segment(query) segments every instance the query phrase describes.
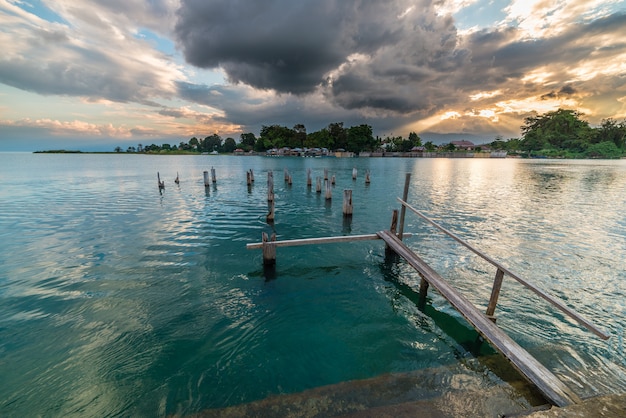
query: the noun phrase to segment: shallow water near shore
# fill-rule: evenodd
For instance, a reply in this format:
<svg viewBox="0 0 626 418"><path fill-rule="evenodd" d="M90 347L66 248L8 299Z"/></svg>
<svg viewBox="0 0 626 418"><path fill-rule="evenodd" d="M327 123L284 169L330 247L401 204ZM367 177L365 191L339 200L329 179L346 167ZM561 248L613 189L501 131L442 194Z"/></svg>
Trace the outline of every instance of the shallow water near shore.
<svg viewBox="0 0 626 418"><path fill-rule="evenodd" d="M412 173L408 202L523 277L539 285L611 333L609 341L602 341L511 280L506 278L496 313L500 326L582 397L626 391L626 359L623 342L626 319L626 161L575 161L499 159L297 158L0 153L0 416L152 416L193 413L247 403L280 394L290 394L337 383L417 370L460 367L476 379L460 379L453 384L500 386L502 378L471 360L490 351L476 345L475 333L438 293L430 291L427 309L420 310L411 288L419 287L419 276L403 263L387 260L381 241L278 249L275 272L263 271L261 250L246 250L246 244L261 241L261 232L276 232L278 240L369 233L389 228L392 209L398 209L406 172ZM496 270L409 213L404 230L414 234L406 242L475 304L486 308ZM311 168L314 181L326 168L337 180L330 203L306 186L306 171ZM267 225L266 171L274 170L277 221ZM354 215L348 222L342 217L342 189L353 189ZM216 169L217 184L204 188L202 172ZM256 182L247 188L245 172L253 168ZM291 187L282 180L284 167L293 175ZM162 192L157 188L157 171L167 186ZM510 391L513 402L523 403L521 394ZM371 184L364 184L364 171L371 170ZM358 168L358 180L352 181L352 167Z"/></svg>

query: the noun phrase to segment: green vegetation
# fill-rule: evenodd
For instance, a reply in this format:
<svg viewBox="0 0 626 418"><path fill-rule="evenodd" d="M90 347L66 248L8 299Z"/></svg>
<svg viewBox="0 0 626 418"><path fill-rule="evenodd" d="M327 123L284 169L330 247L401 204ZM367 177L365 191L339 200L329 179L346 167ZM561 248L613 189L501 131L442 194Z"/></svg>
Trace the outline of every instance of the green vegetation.
<svg viewBox="0 0 626 418"><path fill-rule="evenodd" d="M54 154L61 153L82 153L81 151L75 150L67 150L61 149L59 150L52 150L36 151L33 153L56 153Z"/></svg>
<svg viewBox="0 0 626 418"><path fill-rule="evenodd" d="M626 155L626 121L618 122L611 118L603 120L600 126L596 128L591 127L588 122L582 119L583 114L573 110L560 109L540 115L525 118L524 124L521 128L522 138L503 141L500 137L490 144L493 149L506 149L509 153L532 157L569 158L619 158Z"/></svg>

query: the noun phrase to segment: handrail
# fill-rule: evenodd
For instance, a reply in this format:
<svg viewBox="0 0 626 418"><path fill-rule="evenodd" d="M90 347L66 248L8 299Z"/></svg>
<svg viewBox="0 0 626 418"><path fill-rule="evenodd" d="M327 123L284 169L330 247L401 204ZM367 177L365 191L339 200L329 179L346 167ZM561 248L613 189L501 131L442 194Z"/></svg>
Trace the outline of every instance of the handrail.
<svg viewBox="0 0 626 418"><path fill-rule="evenodd" d="M607 333L601 330L588 320L583 317L579 314L568 307L560 300L546 293L534 284L520 277L512 272L501 264L472 246L450 231L446 229L427 217L400 198L396 198L401 204L432 225L491 264L529 289L542 298L547 301L599 337L605 340L610 337Z"/></svg>

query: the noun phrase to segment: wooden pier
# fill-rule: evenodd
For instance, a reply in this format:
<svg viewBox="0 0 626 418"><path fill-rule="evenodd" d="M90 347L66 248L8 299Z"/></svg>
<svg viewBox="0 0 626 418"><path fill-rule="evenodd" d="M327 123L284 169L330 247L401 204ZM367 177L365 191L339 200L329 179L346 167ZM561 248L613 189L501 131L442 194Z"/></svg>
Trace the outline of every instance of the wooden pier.
<svg viewBox="0 0 626 418"><path fill-rule="evenodd" d="M386 231L382 231L378 234L392 250L405 259L412 267L418 271L424 280L437 289L440 294L446 298L494 348L506 357L519 372L538 388L549 401L558 406L563 406L581 402L580 398L552 373L540 363L531 355L514 341L485 314L481 312L466 298L455 289L435 271L404 244L396 235Z"/></svg>
<svg viewBox="0 0 626 418"><path fill-rule="evenodd" d="M411 175L407 172L403 199L398 198L402 206L398 225L398 211L394 210L390 230L381 231L375 234L348 236L314 238L280 241L276 241L275 234L270 238L264 233L262 243L247 244L247 249L263 249L264 265L274 265L276 261L276 247L349 242L380 239L385 242L387 250L395 252L417 271L422 279L419 291L421 299L425 300L429 286L434 287L475 329L490 345L504 356L518 371L524 377L538 389L549 402L560 407L580 403L581 399L562 381L497 326L494 314L504 277L509 276L601 338L606 340L610 336L560 301L529 281L521 278L499 263L467 243L453 233L442 227L406 203ZM403 232L406 209L408 209L497 268L490 298L486 311L482 312L432 268L401 240L411 234Z"/></svg>

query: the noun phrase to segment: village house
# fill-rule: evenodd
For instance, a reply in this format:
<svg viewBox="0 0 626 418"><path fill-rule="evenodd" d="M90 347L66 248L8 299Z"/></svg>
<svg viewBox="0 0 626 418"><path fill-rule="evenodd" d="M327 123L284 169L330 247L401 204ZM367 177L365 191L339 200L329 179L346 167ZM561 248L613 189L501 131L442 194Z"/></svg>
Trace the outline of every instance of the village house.
<svg viewBox="0 0 626 418"><path fill-rule="evenodd" d="M457 149L470 151L474 149L475 145L470 141L464 140L460 140L462 141L451 141L451 145L452 143Z"/></svg>

